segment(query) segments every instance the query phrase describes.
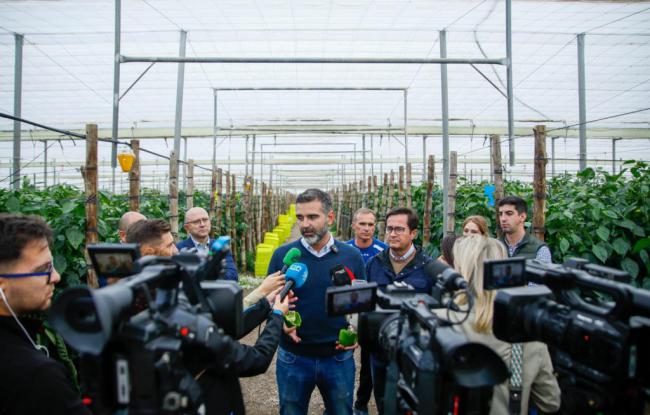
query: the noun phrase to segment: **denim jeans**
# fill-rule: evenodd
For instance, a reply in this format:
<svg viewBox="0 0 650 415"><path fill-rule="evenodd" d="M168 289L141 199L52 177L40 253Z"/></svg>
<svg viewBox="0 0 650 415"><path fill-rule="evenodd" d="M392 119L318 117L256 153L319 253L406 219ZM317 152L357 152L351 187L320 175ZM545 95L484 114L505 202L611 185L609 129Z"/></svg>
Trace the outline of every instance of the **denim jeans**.
<svg viewBox="0 0 650 415"><path fill-rule="evenodd" d="M352 414L355 371L355 363L353 357L353 351L345 351L330 357L316 358L297 355L279 347L276 366L276 377L278 385L281 415L304 415L308 413L309 402L314 388L318 387L324 401L326 412L330 414L343 415Z"/></svg>

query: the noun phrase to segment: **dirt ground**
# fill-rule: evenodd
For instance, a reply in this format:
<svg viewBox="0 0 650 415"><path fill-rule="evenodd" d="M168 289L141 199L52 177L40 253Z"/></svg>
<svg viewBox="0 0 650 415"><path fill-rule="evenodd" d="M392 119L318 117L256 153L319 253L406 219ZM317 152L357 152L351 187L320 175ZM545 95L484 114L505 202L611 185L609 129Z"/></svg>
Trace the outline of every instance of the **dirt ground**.
<svg viewBox="0 0 650 415"><path fill-rule="evenodd" d="M267 372L261 375L249 378L240 378L247 414L254 415L270 415L279 413L279 401L276 380L276 354ZM323 414L325 409L322 398L317 388L313 392L310 402L309 409L309 414ZM360 363L360 352L357 348L355 352L356 373L355 376L355 398L358 385ZM255 330L240 341L244 344L253 345L257 339L259 331ZM370 399L369 408L370 414L377 414L374 396ZM296 226L293 227L291 236L291 240L295 240L300 236Z"/></svg>

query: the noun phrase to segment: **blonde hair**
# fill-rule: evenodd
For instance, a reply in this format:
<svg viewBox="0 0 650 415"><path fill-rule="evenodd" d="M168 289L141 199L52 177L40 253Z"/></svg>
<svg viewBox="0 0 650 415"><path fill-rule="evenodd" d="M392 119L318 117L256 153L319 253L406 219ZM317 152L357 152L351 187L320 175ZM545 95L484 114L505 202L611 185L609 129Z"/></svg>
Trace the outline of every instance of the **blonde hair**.
<svg viewBox="0 0 650 415"><path fill-rule="evenodd" d="M488 224L486 218L482 216L478 215L473 215L466 218L462 225L462 231L469 222L476 224L481 234L486 237L490 237L489 233Z"/></svg>
<svg viewBox="0 0 650 415"><path fill-rule="evenodd" d="M490 259L503 259L507 258L507 252L505 247L499 240L492 238L487 238L477 235L458 238L456 242L453 250L455 262L455 269L465 278L468 283L470 293L474 296L474 305L475 315L474 326L475 330L479 332L490 333L492 328L493 308L493 302L497 292L483 290L483 274L484 270L483 261ZM462 294L459 298L459 304L467 304L467 298Z"/></svg>

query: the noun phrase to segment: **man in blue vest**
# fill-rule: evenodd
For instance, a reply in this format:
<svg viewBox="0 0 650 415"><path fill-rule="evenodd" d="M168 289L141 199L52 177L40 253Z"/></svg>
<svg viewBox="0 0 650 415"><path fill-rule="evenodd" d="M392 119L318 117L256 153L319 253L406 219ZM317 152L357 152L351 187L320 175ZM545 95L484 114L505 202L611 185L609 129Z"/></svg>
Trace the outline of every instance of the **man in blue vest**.
<svg viewBox="0 0 650 415"><path fill-rule="evenodd" d="M198 254L207 256L211 245L215 241L209 237L211 229L211 221L207 211L199 207L195 207L188 210L185 214L184 228L188 234L189 238L177 244L178 250L196 248ZM225 272L224 279L238 281L238 273L232 255L229 251L225 259Z"/></svg>
<svg viewBox="0 0 650 415"><path fill-rule="evenodd" d="M311 395L316 386L321 393L327 414L351 415L354 389L355 365L352 350L359 345L344 347L338 343L339 330L349 327L345 317L328 317L325 297L326 289L333 285L329 271L340 265L347 266L354 274L356 278L365 279L363 260L357 250L341 241L336 241L329 231L334 219L331 197L320 189L308 189L296 198L296 218L302 236L299 240L282 245L273 254L268 270L268 275L282 269L284 255L293 247L301 251L301 262L307 266L309 276L300 288L293 288L297 298L296 309L302 317L302 325L297 329L286 329L282 337L277 357L276 375L278 386L280 406L280 414L307 414Z"/></svg>
<svg viewBox="0 0 650 415"><path fill-rule="evenodd" d="M376 225L376 215L373 210L366 208L360 208L353 214L352 227L355 237L346 243L358 249L361 254L365 264L373 257L386 249L387 245L378 239L374 237ZM354 411L355 415L368 415L368 403L370 399L373 387L372 380L369 357L369 353L363 347L361 350L361 367L359 377L359 385L357 391L356 400L354 404Z"/></svg>
<svg viewBox="0 0 650 415"><path fill-rule="evenodd" d="M509 196L502 199L498 202L498 211L499 221L503 234L499 239L507 246L509 257L522 256L528 259L536 259L542 262L552 263L551 251L545 243L526 232L525 228L525 224L527 216L527 204L525 200L519 197L513 196Z"/></svg>

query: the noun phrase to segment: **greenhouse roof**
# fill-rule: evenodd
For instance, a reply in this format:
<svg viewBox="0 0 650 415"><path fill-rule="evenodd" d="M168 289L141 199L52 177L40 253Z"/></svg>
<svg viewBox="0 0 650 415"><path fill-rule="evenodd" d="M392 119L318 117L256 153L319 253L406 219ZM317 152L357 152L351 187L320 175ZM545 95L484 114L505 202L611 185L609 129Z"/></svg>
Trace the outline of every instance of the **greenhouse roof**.
<svg viewBox="0 0 650 415"><path fill-rule="evenodd" d="M128 57L178 57L181 30L187 33L186 57L255 58L382 59L424 59L440 57L440 30L446 30L448 58L499 59L506 57L504 0L447 1L215 1L202 0L176 1L133 0L121 2L121 54ZM214 116L214 89L231 89L218 91L217 122L222 134L284 131L325 132L330 130L380 133L404 128L405 96L409 134L441 134L441 66L437 64L269 63L186 63L184 77L182 135L211 136ZM585 33L586 109L589 130L599 137L649 138L650 130L650 3L633 1L514 1L512 8L514 108L515 128L527 131L536 124L544 124L562 137L576 137L578 120L577 34ZM98 123L101 135L109 136L112 122L115 2L111 0L0 1L0 112L13 114L15 33L24 35L22 78L22 117L57 128L83 130L85 123ZM155 135L165 137L173 136L176 105L178 63L121 63L119 125L122 137ZM468 135L507 131L506 67L502 65L447 65L449 84L449 111L451 134ZM0 119L0 140L12 140L13 121ZM646 141L635 157L648 158L650 151ZM38 129L24 125L33 138L40 138ZM272 88L280 90L238 90L244 88ZM312 88L308 90L281 90L285 88Z"/></svg>

